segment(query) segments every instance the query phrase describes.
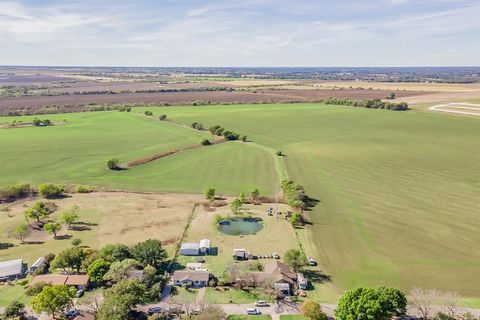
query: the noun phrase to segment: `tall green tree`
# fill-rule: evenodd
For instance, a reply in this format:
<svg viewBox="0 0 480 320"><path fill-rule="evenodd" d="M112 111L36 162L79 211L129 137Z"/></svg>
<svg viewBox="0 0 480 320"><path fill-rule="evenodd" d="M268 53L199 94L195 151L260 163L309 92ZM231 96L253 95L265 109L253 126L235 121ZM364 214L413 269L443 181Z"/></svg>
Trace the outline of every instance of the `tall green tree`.
<svg viewBox="0 0 480 320"><path fill-rule="evenodd" d="M132 258L133 256L131 249L127 246L123 244L110 244L101 248L99 252L99 257L104 259L109 262L121 261L127 259Z"/></svg>
<svg viewBox="0 0 480 320"><path fill-rule="evenodd" d="M363 287L346 292L340 300L337 308L335 312L336 319L341 320L359 319L362 320L389 320L393 317L403 316L406 312L407 300L403 292L393 288L378 288L380 289L364 288Z"/></svg>
<svg viewBox="0 0 480 320"><path fill-rule="evenodd" d="M240 199L234 199L231 204L230 206L232 211L234 214L238 214L239 213L243 203L242 202Z"/></svg>
<svg viewBox="0 0 480 320"><path fill-rule="evenodd" d="M55 285L51 286L45 286L42 291L33 298L30 303L34 311L37 313L45 312L53 317L53 319L57 319L57 315L58 316L67 309L73 305L72 302L75 292L75 288L62 285Z"/></svg>
<svg viewBox="0 0 480 320"><path fill-rule="evenodd" d="M301 251L297 249L290 249L285 252L284 258L285 264L286 264L295 272L299 271L300 270L306 265L307 261L305 254Z"/></svg>
<svg viewBox="0 0 480 320"><path fill-rule="evenodd" d="M68 248L59 253L56 258L53 262L53 267L58 268L66 269L67 268L80 272L83 263L88 255L87 251L83 248L79 247L71 247L73 248Z"/></svg>
<svg viewBox="0 0 480 320"><path fill-rule="evenodd" d="M206 189L204 193L207 200L212 201L214 200L216 190L214 189L216 188L210 187Z"/></svg>
<svg viewBox="0 0 480 320"><path fill-rule="evenodd" d="M133 254L134 258L145 266L150 265L154 267L158 270L161 270L165 261L168 256L160 241L156 239L149 239L141 243L136 244L133 248Z"/></svg>
<svg viewBox="0 0 480 320"><path fill-rule="evenodd" d="M99 283L103 282L105 274L109 271L110 267L110 263L100 258L101 259L97 259L90 264L87 268L87 273L91 281Z"/></svg>
<svg viewBox="0 0 480 320"><path fill-rule="evenodd" d="M62 229L62 225L60 223L56 222L48 222L50 223L46 223L43 228L44 228L45 231L53 236L55 240L57 237L57 233Z"/></svg>
<svg viewBox="0 0 480 320"><path fill-rule="evenodd" d="M309 300L304 302L303 302L301 306L300 307L300 313L305 317L306 317L311 320L328 320L328 316L324 313L319 303Z"/></svg>
<svg viewBox="0 0 480 320"><path fill-rule="evenodd" d="M22 223L16 227L13 231L13 235L23 243L25 238L28 233L29 228L27 223Z"/></svg>
<svg viewBox="0 0 480 320"><path fill-rule="evenodd" d="M98 311L96 319L99 320L123 320L128 318L128 312L138 304L145 303L148 299L148 295L146 286L136 280L128 279L129 280L124 280L114 285L110 288L104 291L104 300Z"/></svg>
<svg viewBox="0 0 480 320"><path fill-rule="evenodd" d="M27 219L33 219L39 222L43 219L47 217L48 217L49 212L43 201L37 201L33 206L25 211L24 214Z"/></svg>
<svg viewBox="0 0 480 320"><path fill-rule="evenodd" d="M67 225L70 230L72 226L72 225L76 223L79 219L80 217L78 213L78 206L74 206L70 208L62 213L60 220L61 222L66 224Z"/></svg>

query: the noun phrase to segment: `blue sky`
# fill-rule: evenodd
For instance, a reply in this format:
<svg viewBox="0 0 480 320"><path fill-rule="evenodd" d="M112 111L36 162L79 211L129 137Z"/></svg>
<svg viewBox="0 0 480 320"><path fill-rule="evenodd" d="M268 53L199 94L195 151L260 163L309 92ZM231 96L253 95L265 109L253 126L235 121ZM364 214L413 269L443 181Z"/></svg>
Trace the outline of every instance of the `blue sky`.
<svg viewBox="0 0 480 320"><path fill-rule="evenodd" d="M89 1L9 1L0 0L0 64L43 65L167 66L413 66L480 65L480 1L476 0L229 0L217 1L213 0Z"/></svg>

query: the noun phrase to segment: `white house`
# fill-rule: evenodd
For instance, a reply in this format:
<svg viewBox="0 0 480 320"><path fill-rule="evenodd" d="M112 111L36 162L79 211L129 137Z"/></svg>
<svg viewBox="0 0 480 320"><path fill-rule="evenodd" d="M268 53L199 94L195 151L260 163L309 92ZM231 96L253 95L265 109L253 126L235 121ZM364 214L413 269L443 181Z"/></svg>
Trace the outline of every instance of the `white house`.
<svg viewBox="0 0 480 320"><path fill-rule="evenodd" d="M179 286L183 286L202 287L207 286L210 278L210 274L208 271L198 270L190 270L188 271L178 270L173 273L173 278L174 285Z"/></svg>
<svg viewBox="0 0 480 320"><path fill-rule="evenodd" d="M36 270L42 266L46 263L46 259L42 256L43 257L39 257L30 267L28 271L29 273L33 273Z"/></svg>
<svg viewBox="0 0 480 320"><path fill-rule="evenodd" d="M11 281L19 279L23 274L24 270L23 260L21 259L15 259L17 260L12 260L8 261L0 262L0 282L7 281Z"/></svg>

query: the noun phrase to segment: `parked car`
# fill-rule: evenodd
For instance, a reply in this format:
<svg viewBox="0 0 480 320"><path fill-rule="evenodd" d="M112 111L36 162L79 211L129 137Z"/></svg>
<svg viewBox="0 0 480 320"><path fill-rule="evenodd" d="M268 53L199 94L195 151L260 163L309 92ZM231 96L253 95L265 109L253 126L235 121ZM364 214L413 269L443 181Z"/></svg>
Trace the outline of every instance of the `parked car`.
<svg viewBox="0 0 480 320"><path fill-rule="evenodd" d="M258 309L254 308L247 308L247 310L246 310L248 315L260 315L261 313Z"/></svg>
<svg viewBox="0 0 480 320"><path fill-rule="evenodd" d="M274 259L280 259L280 255L277 253L273 253L272 256Z"/></svg>
<svg viewBox="0 0 480 320"><path fill-rule="evenodd" d="M308 256L307 259L310 266L316 266L317 264L317 262L310 256Z"/></svg>
<svg viewBox="0 0 480 320"><path fill-rule="evenodd" d="M255 302L255 307L267 307L270 305L265 301L259 301Z"/></svg>
<svg viewBox="0 0 480 320"><path fill-rule="evenodd" d="M148 308L147 314L150 315L156 314L161 312L161 308L159 307L152 307Z"/></svg>
<svg viewBox="0 0 480 320"><path fill-rule="evenodd" d="M78 290L77 290L75 294L75 298L81 298L79 297L83 296L84 292L84 289L80 289Z"/></svg>
<svg viewBox="0 0 480 320"><path fill-rule="evenodd" d="M70 319L75 317L79 315L80 314L79 311L73 308L68 310L64 313L65 316Z"/></svg>

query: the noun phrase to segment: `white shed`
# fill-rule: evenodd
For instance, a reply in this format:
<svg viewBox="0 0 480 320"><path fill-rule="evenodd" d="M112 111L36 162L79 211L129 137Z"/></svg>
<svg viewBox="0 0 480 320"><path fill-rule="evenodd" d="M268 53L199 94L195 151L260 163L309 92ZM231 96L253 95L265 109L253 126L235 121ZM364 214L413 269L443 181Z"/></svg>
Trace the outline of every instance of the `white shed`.
<svg viewBox="0 0 480 320"><path fill-rule="evenodd" d="M5 281L11 281L16 280L22 276L24 270L23 265L23 260L21 259L17 259L15 260L0 262L0 282Z"/></svg>
<svg viewBox="0 0 480 320"><path fill-rule="evenodd" d="M209 239L202 239L199 244L199 247L200 253L204 253L204 254L209 252L210 250L210 243L211 243Z"/></svg>
<svg viewBox="0 0 480 320"><path fill-rule="evenodd" d="M195 256L199 255L200 251L199 247L199 243L182 243L180 250L180 254L182 255L189 256Z"/></svg>
<svg viewBox="0 0 480 320"><path fill-rule="evenodd" d="M43 265L46 261L46 259L42 256L43 257L39 257L30 267L28 271L30 273L34 272L36 270Z"/></svg>

